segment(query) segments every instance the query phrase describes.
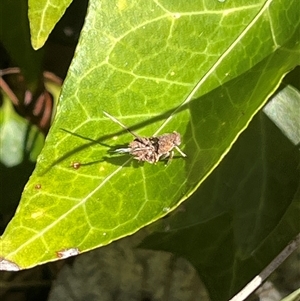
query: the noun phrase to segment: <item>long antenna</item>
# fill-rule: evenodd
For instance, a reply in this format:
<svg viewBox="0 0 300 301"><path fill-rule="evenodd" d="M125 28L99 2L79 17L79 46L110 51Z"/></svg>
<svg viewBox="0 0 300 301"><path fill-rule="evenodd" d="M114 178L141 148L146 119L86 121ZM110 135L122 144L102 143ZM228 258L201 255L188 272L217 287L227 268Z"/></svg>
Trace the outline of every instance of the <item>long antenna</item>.
<svg viewBox="0 0 300 301"><path fill-rule="evenodd" d="M135 137L140 140L142 138L136 134L123 124L117 119L109 114L107 112L103 111L104 115L105 115L109 118L114 122L118 124L124 129L134 136Z"/></svg>

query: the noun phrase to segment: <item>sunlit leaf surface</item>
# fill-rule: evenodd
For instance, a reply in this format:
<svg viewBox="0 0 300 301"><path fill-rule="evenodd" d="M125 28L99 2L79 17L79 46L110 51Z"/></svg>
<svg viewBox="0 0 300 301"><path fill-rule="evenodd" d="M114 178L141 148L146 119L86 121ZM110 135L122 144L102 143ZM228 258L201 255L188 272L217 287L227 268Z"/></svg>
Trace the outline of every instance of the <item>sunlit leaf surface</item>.
<svg viewBox="0 0 300 301"><path fill-rule="evenodd" d="M297 27L299 23L296 3L288 1L199 1L195 2L177 1L100 1L92 0L78 47L62 92L57 117L41 154L35 171L25 189L19 209L3 235L0 247L1 256L23 268L56 259L62 251L75 249L82 252L95 248L132 233L163 216L175 208L191 194L218 164L250 120L278 85L283 75L297 64L299 53L297 46ZM155 165L134 161L127 155L114 155L108 151L119 145L130 143L133 137L104 115L103 111L108 112L142 136L151 136L176 131L181 133L181 148L188 156L183 159L177 152L171 163L160 162Z"/></svg>

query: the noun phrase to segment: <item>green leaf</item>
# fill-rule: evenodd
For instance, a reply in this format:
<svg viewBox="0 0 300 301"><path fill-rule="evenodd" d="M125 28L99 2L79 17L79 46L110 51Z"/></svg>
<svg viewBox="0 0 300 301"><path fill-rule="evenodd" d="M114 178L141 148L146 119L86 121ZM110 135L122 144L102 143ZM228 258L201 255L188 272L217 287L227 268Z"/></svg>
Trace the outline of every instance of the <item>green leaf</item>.
<svg viewBox="0 0 300 301"><path fill-rule="evenodd" d="M295 301L299 300L300 296L300 288L298 289L283 299L281 300L284 301Z"/></svg>
<svg viewBox="0 0 300 301"><path fill-rule="evenodd" d="M49 35L56 24L63 15L68 6L72 3L72 0L36 0L28 0L29 8L28 15L30 22L31 42L34 49L38 49L42 47L46 41Z"/></svg>
<svg viewBox="0 0 300 301"><path fill-rule="evenodd" d="M4 94L3 101L0 111L0 152L1 156L0 165L0 189L1 193L0 210L1 216L12 216L19 202L21 193L28 179L34 168L34 163L44 144L44 135L40 133L37 127L30 125L28 121L23 118L16 113L10 101ZM3 221L0 225L2 232L3 230Z"/></svg>
<svg viewBox="0 0 300 301"><path fill-rule="evenodd" d="M0 148L1 158L0 162L6 166L9 167L15 166L19 164L27 157L33 162L36 160L37 156L40 152L44 144L44 137L35 126L31 126L27 121L16 113L10 101L6 96L3 100L4 101L0 111Z"/></svg>
<svg viewBox="0 0 300 301"><path fill-rule="evenodd" d="M26 268L49 261L57 259L62 250L69 249L84 252L133 233L165 215L190 196L219 163L251 119L278 85L283 75L298 63L299 54L297 29L299 22L296 3L287 1L270 1L208 2L165 1L161 2L138 1L129 3L124 1L101 1L91 0L88 12L78 47L63 88L56 118L38 162L36 169L24 191L17 213L2 236L0 248L0 256L22 268ZM162 161L155 165L139 163L126 156L114 156L109 153L110 147L130 142L134 138L102 114L106 111L143 136L178 131L182 136L181 148L187 155L187 159L177 156L167 167Z"/></svg>
<svg viewBox="0 0 300 301"><path fill-rule="evenodd" d="M2 0L0 3L0 9L1 23L0 38L1 42L9 54L13 63L16 63L21 69L24 76L32 91L34 91L37 85L37 82L42 72L41 68L43 56L43 50L35 51L32 47L30 41L30 32L28 19L27 15L28 7L26 0L17 0L13 1L7 0Z"/></svg>
<svg viewBox="0 0 300 301"><path fill-rule="evenodd" d="M300 111L299 109L300 105L300 92L291 86L288 86L275 96L267 105L264 109L264 111L269 117L294 144L296 145L300 143L300 127L299 129ZM285 117L289 116L289 118Z"/></svg>

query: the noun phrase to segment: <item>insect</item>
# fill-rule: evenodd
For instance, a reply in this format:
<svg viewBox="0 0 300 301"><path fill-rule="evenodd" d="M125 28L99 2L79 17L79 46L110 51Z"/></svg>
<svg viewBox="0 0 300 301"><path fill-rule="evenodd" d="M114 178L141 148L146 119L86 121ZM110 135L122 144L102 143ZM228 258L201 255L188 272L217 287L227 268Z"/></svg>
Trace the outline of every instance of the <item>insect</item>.
<svg viewBox="0 0 300 301"><path fill-rule="evenodd" d="M167 133L159 136L145 137L141 137L136 134L124 125L118 120L114 117L107 113L108 112L102 111L106 116L126 130L130 133L135 137L133 141L129 143L128 147L124 148L116 149L115 152L120 153L127 153L133 156L133 158L139 161L148 162L154 164L161 160L168 158L168 163L173 158L174 154L174 148L180 153L182 157L186 157L187 155L181 151L179 147L178 147L181 143L181 139L180 134L174 131L173 133Z"/></svg>

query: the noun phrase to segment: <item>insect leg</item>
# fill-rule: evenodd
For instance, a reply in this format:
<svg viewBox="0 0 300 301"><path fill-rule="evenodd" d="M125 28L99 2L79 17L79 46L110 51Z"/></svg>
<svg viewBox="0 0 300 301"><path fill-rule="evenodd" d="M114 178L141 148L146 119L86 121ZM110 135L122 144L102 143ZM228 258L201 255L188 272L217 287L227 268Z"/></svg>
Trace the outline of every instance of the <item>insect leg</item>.
<svg viewBox="0 0 300 301"><path fill-rule="evenodd" d="M167 153L165 157L165 158L169 157L168 158L166 165L169 165L174 155L174 151L171 151Z"/></svg>
<svg viewBox="0 0 300 301"><path fill-rule="evenodd" d="M183 156L181 157L187 157L187 155L181 151L179 147L177 146L175 146L176 150Z"/></svg>

